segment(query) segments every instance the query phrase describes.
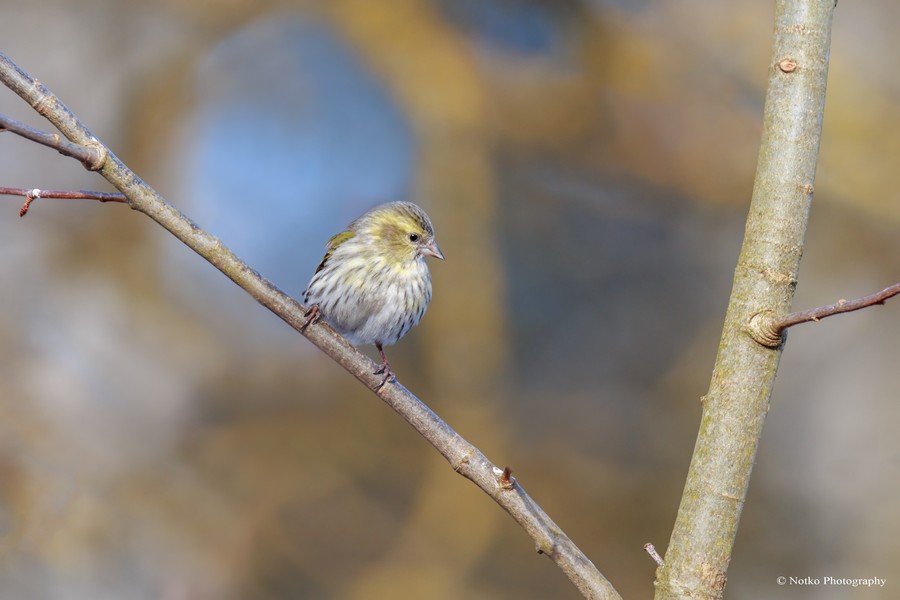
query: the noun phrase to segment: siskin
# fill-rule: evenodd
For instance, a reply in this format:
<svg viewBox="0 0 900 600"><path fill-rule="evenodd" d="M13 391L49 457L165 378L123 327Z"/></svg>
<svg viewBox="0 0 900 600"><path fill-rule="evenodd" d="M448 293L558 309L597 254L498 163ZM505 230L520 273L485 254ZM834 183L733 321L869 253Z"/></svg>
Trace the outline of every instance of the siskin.
<svg viewBox="0 0 900 600"><path fill-rule="evenodd" d="M425 257L430 256L443 260L444 256L435 241L432 223L426 213L417 205L407 202L392 202L375 207L352 222L346 230L328 239L326 252L304 293L304 302L312 307L307 314L307 325L321 316L354 345L374 344L381 355L381 368L374 373L385 375L379 387L395 377L382 346L395 343L420 321L432 297L432 283Z"/></svg>

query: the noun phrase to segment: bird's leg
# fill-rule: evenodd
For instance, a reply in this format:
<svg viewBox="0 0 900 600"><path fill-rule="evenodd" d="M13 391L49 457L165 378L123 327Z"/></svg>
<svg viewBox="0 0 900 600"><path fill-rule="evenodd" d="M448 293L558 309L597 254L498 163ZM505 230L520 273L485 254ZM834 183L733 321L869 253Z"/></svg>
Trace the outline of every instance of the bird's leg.
<svg viewBox="0 0 900 600"><path fill-rule="evenodd" d="M376 342L376 346L381 356L382 360L381 367L372 374L383 374L383 378L380 384L376 388L376 390L382 387L390 381L396 380L396 377L390 366L389 362L383 349L382 344Z"/></svg>
<svg viewBox="0 0 900 600"><path fill-rule="evenodd" d="M309 308L305 314L306 318L305 323L301 326L301 330L304 330L311 324L318 321L321 317L320 309L318 304L314 304Z"/></svg>

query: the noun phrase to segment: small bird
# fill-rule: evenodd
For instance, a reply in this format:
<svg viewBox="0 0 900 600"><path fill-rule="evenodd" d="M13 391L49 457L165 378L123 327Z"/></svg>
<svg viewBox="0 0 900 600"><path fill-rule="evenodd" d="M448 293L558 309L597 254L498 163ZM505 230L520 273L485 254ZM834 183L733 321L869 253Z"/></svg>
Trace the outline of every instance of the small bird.
<svg viewBox="0 0 900 600"><path fill-rule="evenodd" d="M374 372L384 376L379 388L395 377L382 346L395 343L420 321L432 297L432 281L425 257L429 256L444 260L443 254L435 241L433 225L427 215L418 205L408 202L390 202L373 208L352 222L346 230L328 239L326 252L304 293L304 302L311 307L307 314L306 326L321 317L354 345L374 344L381 355L381 368Z"/></svg>

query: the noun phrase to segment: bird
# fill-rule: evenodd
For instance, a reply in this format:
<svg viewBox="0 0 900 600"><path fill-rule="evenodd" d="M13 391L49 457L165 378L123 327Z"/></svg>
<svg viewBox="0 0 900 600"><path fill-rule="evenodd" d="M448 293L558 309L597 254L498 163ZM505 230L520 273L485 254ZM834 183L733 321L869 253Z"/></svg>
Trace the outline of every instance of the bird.
<svg viewBox="0 0 900 600"><path fill-rule="evenodd" d="M433 225L425 211L412 202L398 201L379 205L369 210L348 225L346 230L336 234L327 241L325 254L302 296L308 308L304 328L321 317L355 346L374 344L381 357L381 367L372 374L384 375L378 389L396 378L384 350L385 345L394 344L421 320L432 298L432 282L426 256L444 260L444 256L436 242Z"/></svg>

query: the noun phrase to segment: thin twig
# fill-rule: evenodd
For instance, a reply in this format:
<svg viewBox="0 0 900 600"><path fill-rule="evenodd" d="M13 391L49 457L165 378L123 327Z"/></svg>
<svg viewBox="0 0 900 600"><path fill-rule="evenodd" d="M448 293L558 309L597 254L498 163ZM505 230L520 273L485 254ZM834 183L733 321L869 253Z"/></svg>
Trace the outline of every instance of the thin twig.
<svg viewBox="0 0 900 600"><path fill-rule="evenodd" d="M780 331L797 324L813 321L817 321L830 316L850 312L877 305L883 305L887 299L900 294L900 282L884 289L879 292L850 301L842 299L832 304L813 309L788 314L777 321L776 326Z"/></svg>
<svg viewBox="0 0 900 600"><path fill-rule="evenodd" d="M498 479L501 489L508 490L514 487L516 482L516 478L512 474L510 467L506 466L503 470Z"/></svg>
<svg viewBox="0 0 900 600"><path fill-rule="evenodd" d="M277 288L240 259L215 237L201 229L139 178L117 157L99 142L71 111L53 94L0 52L0 80L51 122L63 135L76 144L96 143L104 149L104 160L97 171L125 195L130 206L150 217L207 260L285 322L303 335L381 398L444 456L453 469L477 485L508 513L535 542L538 552L548 554L586 598L620 599L619 594L584 554L528 495L510 474L492 464L481 451L465 440L427 406L398 382L380 387L382 378L374 374L377 365L353 347L324 322L307 324L307 308Z"/></svg>
<svg viewBox="0 0 900 600"><path fill-rule="evenodd" d="M770 310L761 311L752 315L748 321L746 329L753 339L759 343L768 347L777 347L782 343L784 331L788 328L802 323L816 322L827 317L854 311L873 306L884 304L886 300L900 294L900 283L888 287L878 292L850 301L842 299L832 304L804 311L793 312L780 317Z"/></svg>
<svg viewBox="0 0 900 600"><path fill-rule="evenodd" d="M31 127L0 113L0 132L5 130L45 146L55 149L61 154L77 159L88 169L94 171L99 169L105 158L105 151L99 144L91 142L84 145L73 143L57 134L45 132Z"/></svg>
<svg viewBox="0 0 900 600"><path fill-rule="evenodd" d="M72 191L62 190L48 190L8 187L0 187L0 195L6 195L21 196L27 199L20 210L20 217L25 216L34 200L38 198L67 199L83 199L96 200L102 202L108 202L127 203L127 200L123 194L116 192L103 192L87 190Z"/></svg>
<svg viewBox="0 0 900 600"><path fill-rule="evenodd" d="M659 567L664 567L664 562L662 558L658 552L653 544L648 542L643 547L646 552L650 555Z"/></svg>

